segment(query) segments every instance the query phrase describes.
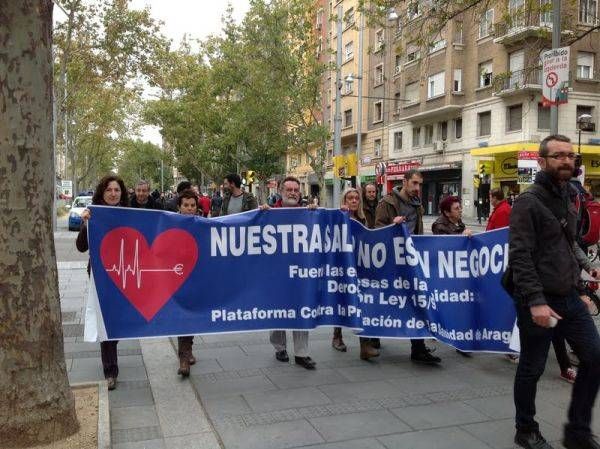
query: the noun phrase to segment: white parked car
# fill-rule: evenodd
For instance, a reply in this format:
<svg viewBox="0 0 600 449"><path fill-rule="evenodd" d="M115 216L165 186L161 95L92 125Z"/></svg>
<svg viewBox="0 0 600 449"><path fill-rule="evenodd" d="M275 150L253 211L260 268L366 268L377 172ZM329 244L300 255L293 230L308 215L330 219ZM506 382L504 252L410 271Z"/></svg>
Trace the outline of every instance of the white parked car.
<svg viewBox="0 0 600 449"><path fill-rule="evenodd" d="M79 231L82 221L81 214L86 207L91 204L92 200L92 196L77 196L74 200L71 207L69 215L68 224L68 229L71 231Z"/></svg>

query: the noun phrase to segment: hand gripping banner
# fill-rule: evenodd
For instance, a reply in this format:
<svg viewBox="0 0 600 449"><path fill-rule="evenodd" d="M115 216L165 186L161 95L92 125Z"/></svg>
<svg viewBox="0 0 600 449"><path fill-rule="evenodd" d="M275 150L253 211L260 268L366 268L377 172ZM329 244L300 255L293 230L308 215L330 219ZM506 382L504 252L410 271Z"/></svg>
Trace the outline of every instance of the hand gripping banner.
<svg viewBox="0 0 600 449"><path fill-rule="evenodd" d="M284 329L310 329L320 326L343 326L354 329L361 336L396 338L435 338L464 351L508 352L515 316L514 305L499 283L508 261L507 229L471 236L410 236L404 226L394 225L371 231L338 210L293 208L251 212L211 219L159 211L93 206L89 225L89 240L92 275L86 311L86 341Z"/></svg>

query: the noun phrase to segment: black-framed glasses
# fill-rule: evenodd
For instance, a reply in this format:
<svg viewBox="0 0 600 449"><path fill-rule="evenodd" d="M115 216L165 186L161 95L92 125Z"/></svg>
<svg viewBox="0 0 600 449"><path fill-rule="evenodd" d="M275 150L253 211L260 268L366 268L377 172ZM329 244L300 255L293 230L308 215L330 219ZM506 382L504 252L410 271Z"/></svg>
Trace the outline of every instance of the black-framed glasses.
<svg viewBox="0 0 600 449"><path fill-rule="evenodd" d="M577 153L557 153L545 156L547 158L551 158L555 160L564 160L566 159L573 160L577 157Z"/></svg>

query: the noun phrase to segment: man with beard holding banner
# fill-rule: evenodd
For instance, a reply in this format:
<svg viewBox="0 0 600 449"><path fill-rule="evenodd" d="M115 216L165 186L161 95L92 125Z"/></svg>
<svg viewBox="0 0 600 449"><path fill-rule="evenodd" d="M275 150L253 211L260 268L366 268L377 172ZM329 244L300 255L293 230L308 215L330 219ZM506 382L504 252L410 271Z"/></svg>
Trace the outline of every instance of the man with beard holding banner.
<svg viewBox="0 0 600 449"><path fill-rule="evenodd" d="M573 388L567 423L564 429L563 446L568 449L600 449L600 445L591 432L592 411L600 383L600 337L584 302L580 299L577 287L582 268L598 279L598 274L575 241L576 213L570 200L568 183L573 173L576 154L569 139L561 135L550 135L540 143L538 162L542 170L537 173L534 184L514 202L510 220L509 247L509 266L512 271L513 291L517 312L517 322L520 333L521 352L514 385L514 398L516 409L516 427L515 444L528 449L552 449L551 445L544 439L534 418L536 413L535 403L537 383L544 370L550 344L556 327L571 345L580 361L579 370ZM507 289L511 289L510 283L506 283Z"/></svg>
<svg viewBox="0 0 600 449"><path fill-rule="evenodd" d="M420 192L423 181L423 176L418 170L412 169L405 173L401 189L395 188L381 200L376 210L376 220L375 227L378 228L393 224L398 224L405 223L410 233L416 235L423 234L423 210L420 198ZM442 362L440 358L432 355L431 350L427 348L423 339L411 339L411 359L413 362L432 365Z"/></svg>
<svg viewBox="0 0 600 449"><path fill-rule="evenodd" d="M308 343L309 331L292 331L294 344L295 363L298 365L310 370L315 369L316 363L308 354ZM300 183L298 179L289 175L281 182L281 202L273 207L301 207ZM287 351L286 330L276 330L270 332L270 341L274 347L276 352L275 356L278 361L285 362L289 362L289 357ZM269 205L264 204L260 206L261 211L270 209ZM308 209L316 209L317 205L309 205Z"/></svg>

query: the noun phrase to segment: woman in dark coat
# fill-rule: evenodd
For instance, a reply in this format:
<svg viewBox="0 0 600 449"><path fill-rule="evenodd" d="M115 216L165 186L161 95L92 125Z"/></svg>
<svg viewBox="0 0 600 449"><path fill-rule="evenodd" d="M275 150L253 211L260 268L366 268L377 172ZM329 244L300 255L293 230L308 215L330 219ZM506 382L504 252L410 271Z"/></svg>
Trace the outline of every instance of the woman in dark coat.
<svg viewBox="0 0 600 449"><path fill-rule="evenodd" d="M128 194L122 179L114 175L110 175L104 177L97 186L92 199L92 204L97 205L127 207L129 203L128 198ZM104 374L110 391L116 388L116 379L118 375L117 345L118 341L105 341L101 342L101 355ZM87 223L91 215L89 210L85 209L81 216L83 221L76 242L76 247L81 253L89 250L88 242ZM90 264L88 261L88 276L90 272Z"/></svg>

